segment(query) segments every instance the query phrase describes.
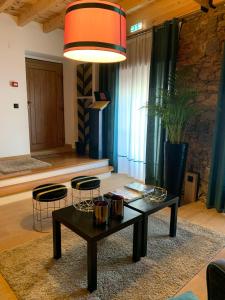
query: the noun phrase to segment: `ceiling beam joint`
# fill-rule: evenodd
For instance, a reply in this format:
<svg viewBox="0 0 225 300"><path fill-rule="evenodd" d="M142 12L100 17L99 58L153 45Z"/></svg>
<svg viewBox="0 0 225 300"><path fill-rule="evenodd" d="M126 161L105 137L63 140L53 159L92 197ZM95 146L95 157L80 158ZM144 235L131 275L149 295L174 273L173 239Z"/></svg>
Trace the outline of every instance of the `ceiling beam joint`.
<svg viewBox="0 0 225 300"><path fill-rule="evenodd" d="M14 0L0 0L0 13L3 12L13 4Z"/></svg>
<svg viewBox="0 0 225 300"><path fill-rule="evenodd" d="M55 5L56 5L58 0L40 0L35 3L36 4L30 5L27 8L27 9L18 16L18 24L19 26L23 26L34 20L36 16L48 10Z"/></svg>

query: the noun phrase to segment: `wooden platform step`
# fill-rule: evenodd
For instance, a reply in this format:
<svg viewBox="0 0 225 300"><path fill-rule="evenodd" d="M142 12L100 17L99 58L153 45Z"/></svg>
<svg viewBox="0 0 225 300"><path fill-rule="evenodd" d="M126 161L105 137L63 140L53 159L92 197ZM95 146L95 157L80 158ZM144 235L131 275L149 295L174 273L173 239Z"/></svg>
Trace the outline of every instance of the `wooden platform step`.
<svg viewBox="0 0 225 300"><path fill-rule="evenodd" d="M31 181L47 178L59 175L63 175L71 173L74 173L82 171L86 171L90 169L94 169L109 166L109 159L94 160L96 159L83 159L81 160L75 160L71 161L61 164L53 165L48 167L35 169L31 170L18 172L6 175L0 176L0 187L2 187L26 182Z"/></svg>
<svg viewBox="0 0 225 300"><path fill-rule="evenodd" d="M4 186L0 188L0 197L4 197L32 190L35 187L39 185L44 184L51 182L56 183L62 183L70 181L73 177L77 176L88 175L96 175L96 176L110 173L113 171L113 167L109 166L104 166L102 167L89 169L87 170L73 172L54 176L51 176L46 178L29 181L24 182L10 185Z"/></svg>
<svg viewBox="0 0 225 300"><path fill-rule="evenodd" d="M73 155L64 154L57 157L52 156L45 158L42 156L42 160L46 159L48 163L49 162L53 164L48 167L36 169L4 175L0 176L0 205L12 202L17 201L31 197L31 192L33 188L39 185L49 183L51 182L56 183L68 183L74 177L84 175L96 175L101 177L106 176L110 176L113 168L109 166L109 159L91 159L87 157L77 157Z"/></svg>

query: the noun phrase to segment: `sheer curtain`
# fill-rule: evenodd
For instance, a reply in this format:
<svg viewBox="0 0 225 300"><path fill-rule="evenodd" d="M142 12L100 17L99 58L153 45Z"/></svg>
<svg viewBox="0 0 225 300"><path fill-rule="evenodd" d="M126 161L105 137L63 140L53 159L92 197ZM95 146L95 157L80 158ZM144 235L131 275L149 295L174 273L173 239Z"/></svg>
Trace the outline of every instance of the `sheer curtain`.
<svg viewBox="0 0 225 300"><path fill-rule="evenodd" d="M119 90L118 113L118 172L128 174L128 175L141 180L145 179L146 144L147 120L147 110L142 108L148 101L150 68L151 54L152 34L149 32L128 40L127 51L127 60L120 65L119 78Z"/></svg>

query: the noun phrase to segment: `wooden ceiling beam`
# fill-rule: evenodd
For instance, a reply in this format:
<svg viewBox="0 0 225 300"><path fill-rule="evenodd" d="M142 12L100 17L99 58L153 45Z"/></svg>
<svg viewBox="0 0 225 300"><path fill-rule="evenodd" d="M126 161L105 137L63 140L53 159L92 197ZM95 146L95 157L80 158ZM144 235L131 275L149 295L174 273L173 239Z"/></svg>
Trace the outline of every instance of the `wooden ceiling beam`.
<svg viewBox="0 0 225 300"><path fill-rule="evenodd" d="M63 28L64 24L65 12L65 10L63 11L59 14L51 18L45 22L43 24L43 31L46 33L53 31L56 29L61 28Z"/></svg>
<svg viewBox="0 0 225 300"><path fill-rule="evenodd" d="M59 0L38 0L35 4L31 5L28 6L27 9L18 16L18 24L19 26L23 26L27 24L33 20L38 15L48 10L59 2Z"/></svg>
<svg viewBox="0 0 225 300"><path fill-rule="evenodd" d="M150 28L155 25L158 25L162 23L167 20L169 20L175 17L178 17L199 9L198 5L195 1L191 0L167 0L166 2L163 0L158 0L153 3L145 8L143 8L132 14L128 16L127 25L127 31L128 35L130 34L129 30L130 26L138 22L142 21L143 30Z"/></svg>
<svg viewBox="0 0 225 300"><path fill-rule="evenodd" d="M0 14L2 12L12 5L15 0L0 0Z"/></svg>
<svg viewBox="0 0 225 300"><path fill-rule="evenodd" d="M212 0L193 0L196 2L200 5L202 11L204 12L208 12L210 8L211 10L212 8L214 9L217 7L214 4L216 3Z"/></svg>
<svg viewBox="0 0 225 300"><path fill-rule="evenodd" d="M144 30L153 26L158 25L162 23L167 20L177 17L181 17L186 15L192 13L196 12L200 10L200 6L199 5L198 0L184 0L186 1L180 0L157 0L151 4L135 12L130 14L127 19L127 28L129 29L131 25L135 24L138 22L142 21ZM215 0L212 2L216 5L224 3L224 0Z"/></svg>
<svg viewBox="0 0 225 300"><path fill-rule="evenodd" d="M201 6L203 6L207 8L209 7L209 0L193 0L196 2Z"/></svg>
<svg viewBox="0 0 225 300"><path fill-rule="evenodd" d="M156 1L157 0L122 0L117 2L119 3L117 4L121 5L121 7L125 9L126 13L129 14L133 12L138 10L139 9L151 4L152 3Z"/></svg>

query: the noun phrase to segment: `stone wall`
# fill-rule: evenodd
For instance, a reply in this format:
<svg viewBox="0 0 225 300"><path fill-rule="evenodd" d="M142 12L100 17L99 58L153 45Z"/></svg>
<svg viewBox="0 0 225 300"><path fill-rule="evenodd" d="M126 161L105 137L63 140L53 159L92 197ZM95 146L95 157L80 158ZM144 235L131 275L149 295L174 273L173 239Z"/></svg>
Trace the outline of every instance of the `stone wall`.
<svg viewBox="0 0 225 300"><path fill-rule="evenodd" d="M217 102L221 68L222 64L223 48L225 37L225 7L222 6L216 10L206 14L200 12L193 16L185 18L181 30L179 47L178 62L177 66L179 69L187 66L191 67L192 77L189 84L198 90L198 97L196 101L196 105L200 112L199 116L192 120L186 131L185 137L185 141L189 143L189 152L187 166L187 170L200 173L200 192L203 196L207 194L210 168L214 126L215 125L216 107Z"/></svg>

